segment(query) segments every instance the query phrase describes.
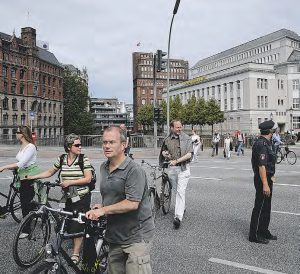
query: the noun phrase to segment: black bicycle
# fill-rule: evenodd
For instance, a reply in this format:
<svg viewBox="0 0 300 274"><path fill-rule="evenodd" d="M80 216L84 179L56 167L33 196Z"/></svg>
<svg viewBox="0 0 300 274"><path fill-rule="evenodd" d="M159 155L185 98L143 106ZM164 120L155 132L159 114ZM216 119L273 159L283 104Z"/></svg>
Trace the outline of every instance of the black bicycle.
<svg viewBox="0 0 300 274"><path fill-rule="evenodd" d="M297 160L297 158L296 153L289 149L288 145L284 145L286 146L279 146L279 147L276 154L276 163L278 164L282 162L282 161L286 159L289 164L293 165L295 164Z"/></svg>
<svg viewBox="0 0 300 274"><path fill-rule="evenodd" d="M55 227L60 225L60 219L59 215L50 213L51 214L44 214L41 208L40 209L41 205L32 200L33 207L36 207L36 211L31 211L22 221L18 228L14 237L12 250L14 259L17 264L18 265L24 268L30 267L36 263L41 259L44 254L45 250L45 246L48 242L50 237L51 231L51 223L55 224ZM50 189L59 185L59 181L58 180L53 183L49 182L40 182L41 187L46 185L46 195L47 199L46 206L51 207L48 201L59 202L59 200L49 197L49 193ZM20 236L24 233L29 234L24 237Z"/></svg>
<svg viewBox="0 0 300 274"><path fill-rule="evenodd" d="M22 218L21 204L20 199L20 193L17 187L16 188L16 183L18 178L18 174L16 170L13 170L13 175L8 194L7 195L1 192L0 193L2 197L6 198L6 205L2 207L1 208L1 218L5 218L6 217L10 214L17 223L20 223Z"/></svg>
<svg viewBox="0 0 300 274"><path fill-rule="evenodd" d="M104 237L106 229L106 218L102 217L97 221L87 220L84 213L69 212L59 209L55 209L44 206L39 210L46 214L50 212L58 214L62 216L62 222L59 230L57 231L55 239L53 239L52 243L48 243L45 248L46 252L46 257L41 264L37 265L35 269L31 272L32 274L45 273L68 273L67 266L62 263L62 258L67 262L68 266L72 268L77 274L89 273L102 274L106 273L107 267L107 260L109 247L107 242L105 241ZM78 237L84 237L83 246L82 261L77 265L74 263L69 255L62 247L63 240L76 238ZM67 220L72 220L81 223L85 223L85 227L84 231L79 233L69 234L66 231L66 224Z"/></svg>
<svg viewBox="0 0 300 274"><path fill-rule="evenodd" d="M142 159L142 165L148 165L151 169L149 176L150 176L149 189L149 194L151 205L153 218L155 219L156 215L159 211L160 208L162 208L163 213L166 214L169 212L171 203L172 193L172 185L166 172L165 169L168 168L169 162L164 162L162 166L154 165L149 163ZM161 181L160 192L158 192L159 187L157 182L161 177ZM159 170L160 175L156 174Z"/></svg>

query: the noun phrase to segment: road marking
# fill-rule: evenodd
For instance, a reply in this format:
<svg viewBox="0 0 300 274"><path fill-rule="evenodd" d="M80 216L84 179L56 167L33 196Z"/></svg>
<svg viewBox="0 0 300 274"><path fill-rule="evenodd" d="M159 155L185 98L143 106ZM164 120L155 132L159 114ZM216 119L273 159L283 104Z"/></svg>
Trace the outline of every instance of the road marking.
<svg viewBox="0 0 300 274"><path fill-rule="evenodd" d="M217 178L205 177L190 177L190 179L198 179L213 180L223 180L221 178Z"/></svg>
<svg viewBox="0 0 300 274"><path fill-rule="evenodd" d="M92 190L91 193L99 193L101 191L97 190Z"/></svg>
<svg viewBox="0 0 300 274"><path fill-rule="evenodd" d="M286 274L282 272L279 272L267 269L260 268L253 266L242 264L235 262L224 260L216 258L210 258L209 261L212 262L226 265L242 269L244 269L256 272L268 274Z"/></svg>
<svg viewBox="0 0 300 274"><path fill-rule="evenodd" d="M283 214L293 215L300 216L300 213L293 213L289 212L277 211L272 211L272 213L276 213Z"/></svg>
<svg viewBox="0 0 300 274"><path fill-rule="evenodd" d="M300 185L290 184L286 184L274 183L274 186L278 185L281 186L289 186L296 187L300 187Z"/></svg>

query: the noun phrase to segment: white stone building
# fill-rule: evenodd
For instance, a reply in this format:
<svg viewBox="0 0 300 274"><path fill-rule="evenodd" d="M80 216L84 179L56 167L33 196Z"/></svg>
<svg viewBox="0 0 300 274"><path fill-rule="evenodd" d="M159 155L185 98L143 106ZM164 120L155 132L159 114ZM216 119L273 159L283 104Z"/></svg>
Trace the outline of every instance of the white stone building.
<svg viewBox="0 0 300 274"><path fill-rule="evenodd" d="M224 123L215 126L224 132L230 132L239 129L249 134L258 132L258 124L263 121L271 118L278 123L281 132L293 129L296 132L300 131L300 90L299 86L300 76L300 36L296 33L287 29L282 29L214 55L199 61L190 69L192 79L183 83L170 87L170 98L179 95L183 103L186 103L189 98L193 95L207 99L214 98L219 102L222 111L224 111L226 119ZM165 91L162 98L166 98L166 92Z"/></svg>

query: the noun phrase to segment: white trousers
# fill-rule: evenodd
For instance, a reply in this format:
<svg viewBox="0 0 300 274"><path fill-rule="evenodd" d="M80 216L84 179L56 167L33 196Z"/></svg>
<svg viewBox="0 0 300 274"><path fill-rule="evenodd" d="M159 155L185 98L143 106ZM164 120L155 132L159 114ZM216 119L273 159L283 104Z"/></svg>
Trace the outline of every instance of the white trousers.
<svg viewBox="0 0 300 274"><path fill-rule="evenodd" d="M185 208L185 195L187 186L191 175L190 171L190 167L188 163L186 166L186 170L182 171L180 166L170 166L168 169L168 175L173 187L173 194L175 191L175 217L176 217L181 221L182 221Z"/></svg>
<svg viewBox="0 0 300 274"><path fill-rule="evenodd" d="M200 148L200 144L196 145L193 145L193 157L192 161L197 161L198 160L198 156L197 156L199 148Z"/></svg>

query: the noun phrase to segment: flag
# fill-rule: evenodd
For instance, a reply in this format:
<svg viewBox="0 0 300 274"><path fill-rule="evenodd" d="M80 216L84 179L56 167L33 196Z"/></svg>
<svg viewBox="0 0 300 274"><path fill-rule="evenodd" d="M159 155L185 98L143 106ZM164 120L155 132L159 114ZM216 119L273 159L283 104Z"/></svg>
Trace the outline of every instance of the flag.
<svg viewBox="0 0 300 274"><path fill-rule="evenodd" d="M138 42L136 45L136 46L140 46L141 44L141 42Z"/></svg>

